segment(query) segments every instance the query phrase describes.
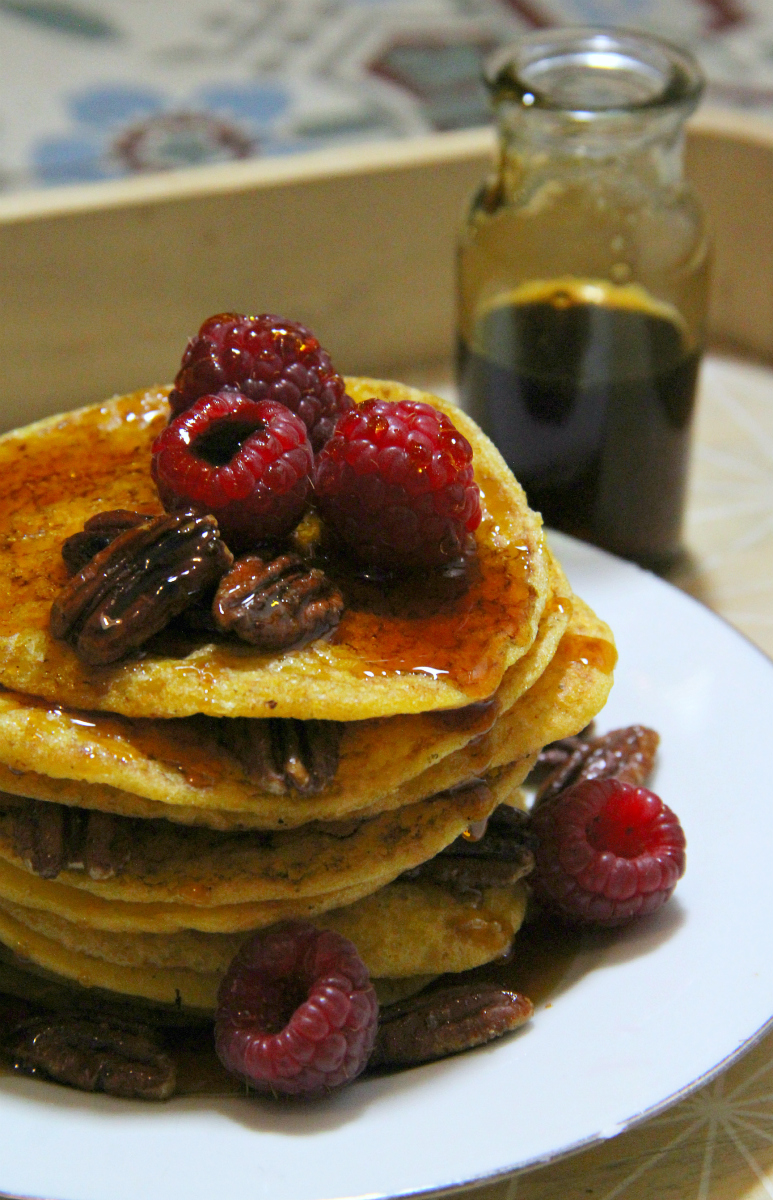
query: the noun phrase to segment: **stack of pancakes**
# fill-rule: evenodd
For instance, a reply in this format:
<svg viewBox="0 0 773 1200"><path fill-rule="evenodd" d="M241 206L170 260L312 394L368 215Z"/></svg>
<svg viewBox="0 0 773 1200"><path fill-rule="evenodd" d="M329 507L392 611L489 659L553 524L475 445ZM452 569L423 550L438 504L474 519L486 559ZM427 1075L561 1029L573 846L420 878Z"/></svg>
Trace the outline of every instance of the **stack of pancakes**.
<svg viewBox="0 0 773 1200"><path fill-rule="evenodd" d="M67 581L61 544L96 513L116 509L162 512L149 472L151 443L168 420L167 389L153 389L43 422L0 438L4 492L0 506L0 935L6 957L34 972L106 992L197 1012L212 1011L222 975L249 932L288 918L303 917L351 937L385 997L406 994L437 973L464 971L507 953L525 912L526 884L520 879L464 891L418 869L472 829L474 835L499 804L520 805L520 786L544 744L580 731L605 704L616 656L610 631L571 590L544 542L541 523L497 452L468 418L443 401L395 384L350 378L352 398L421 399L445 411L471 443L484 514L477 538L477 563L467 587L423 605L419 582L385 605L349 606L333 636L273 656L236 641L201 636L176 647L157 639L117 665L90 668L49 632L50 606ZM233 747L256 734L279 751L274 772L256 771ZM320 743L334 766L315 788L313 745Z"/></svg>

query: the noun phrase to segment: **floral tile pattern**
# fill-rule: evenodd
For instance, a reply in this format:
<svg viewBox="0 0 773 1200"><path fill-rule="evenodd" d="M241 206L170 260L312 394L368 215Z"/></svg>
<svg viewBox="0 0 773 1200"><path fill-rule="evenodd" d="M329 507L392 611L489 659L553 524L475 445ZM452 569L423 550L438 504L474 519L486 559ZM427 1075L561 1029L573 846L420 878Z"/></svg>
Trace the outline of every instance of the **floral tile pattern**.
<svg viewBox="0 0 773 1200"><path fill-rule="evenodd" d="M654 31L693 47L708 72L710 100L773 115L773 9L767 0L0 0L0 190L119 177L141 172L317 148L347 141L401 136L480 125L488 120L487 99L479 77L482 60L494 49L526 30L569 22L620 24Z"/></svg>

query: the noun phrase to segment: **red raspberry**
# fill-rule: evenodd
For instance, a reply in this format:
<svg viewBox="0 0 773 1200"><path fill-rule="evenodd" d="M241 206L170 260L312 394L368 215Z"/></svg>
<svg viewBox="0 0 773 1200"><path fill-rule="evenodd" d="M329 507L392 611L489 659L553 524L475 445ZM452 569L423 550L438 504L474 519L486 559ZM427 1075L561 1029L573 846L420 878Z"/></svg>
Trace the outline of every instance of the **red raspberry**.
<svg viewBox="0 0 773 1200"><path fill-rule="evenodd" d="M215 1026L216 1050L223 1064L258 1091L296 1095L318 1093L353 1080L364 1069L373 1047L378 1023L378 1001L366 969L352 942L335 932L319 930L306 921L290 921L258 933L241 948L220 985Z"/></svg>
<svg viewBox="0 0 773 1200"><path fill-rule="evenodd" d="M537 897L572 921L608 926L626 923L633 918L653 912L668 900L685 868L685 837L677 816L653 793L612 778L580 782L538 805L533 812L533 832L537 841L535 873L529 878Z"/></svg>
<svg viewBox="0 0 773 1200"><path fill-rule="evenodd" d="M340 413L351 407L352 401L346 396L344 383L331 364L329 356L310 331L300 324L269 314L254 316L226 313L209 317L186 348L170 399L172 415L177 416L201 396L224 390L235 390L255 401L270 400L284 404L305 422L313 450L318 451L329 437Z"/></svg>
<svg viewBox="0 0 773 1200"><path fill-rule="evenodd" d="M367 566L390 570L441 565L459 557L481 518L479 489L473 479L472 448L447 417L429 404L416 401L391 402L372 399L340 417L334 433L317 459L314 482L316 498L322 515L351 552Z"/></svg>
<svg viewBox="0 0 773 1200"><path fill-rule="evenodd" d="M185 506L214 515L226 544L235 553L256 548L263 543L279 541L291 531L303 513L308 496L313 457L303 422L283 405L267 401L256 403L234 391L201 397L194 405L175 418L153 443L151 472L164 507L170 512Z"/></svg>

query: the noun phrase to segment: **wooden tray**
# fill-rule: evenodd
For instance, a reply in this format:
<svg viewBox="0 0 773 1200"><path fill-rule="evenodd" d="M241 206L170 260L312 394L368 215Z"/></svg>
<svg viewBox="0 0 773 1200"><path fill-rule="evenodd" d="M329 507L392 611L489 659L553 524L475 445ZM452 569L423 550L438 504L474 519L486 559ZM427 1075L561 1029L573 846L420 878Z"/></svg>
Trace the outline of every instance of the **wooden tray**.
<svg viewBox="0 0 773 1200"><path fill-rule="evenodd" d="M276 311L309 322L344 372L402 376L425 364L449 363L454 316L453 262L458 227L470 195L488 168L493 147L491 130L475 130L318 153L0 197L0 363L0 426L7 427L172 377L186 340L205 316L218 311ZM716 250L711 317L712 337L754 356L773 357L773 226L768 211L773 181L773 125L756 118L706 111L691 122L687 150L688 170L713 225Z"/></svg>

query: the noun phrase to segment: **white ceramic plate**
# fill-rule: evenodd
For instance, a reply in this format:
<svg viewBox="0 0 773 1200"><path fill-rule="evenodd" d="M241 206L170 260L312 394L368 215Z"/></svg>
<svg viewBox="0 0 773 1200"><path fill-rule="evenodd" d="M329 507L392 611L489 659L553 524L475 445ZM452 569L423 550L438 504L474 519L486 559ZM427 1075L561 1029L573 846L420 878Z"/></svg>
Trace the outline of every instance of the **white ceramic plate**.
<svg viewBox="0 0 773 1200"><path fill-rule="evenodd" d="M211 1200L213 1196L254 1200L337 1200L354 1197L390 1197L452 1187L549 1160L609 1136L684 1096L757 1040L773 1015L773 872L770 867L773 826L769 763L773 720L773 663L701 606L647 573L558 535L553 541L575 589L614 627L620 652L617 682L599 725L604 730L637 721L659 729L663 743L654 787L681 816L688 838L688 871L670 905L578 963L571 982L518 1035L459 1057L386 1078L358 1083L323 1102L300 1106L253 1100L182 1100L159 1106L123 1103L13 1076L0 1080L0 1190L7 1194L69 1200Z"/></svg>

